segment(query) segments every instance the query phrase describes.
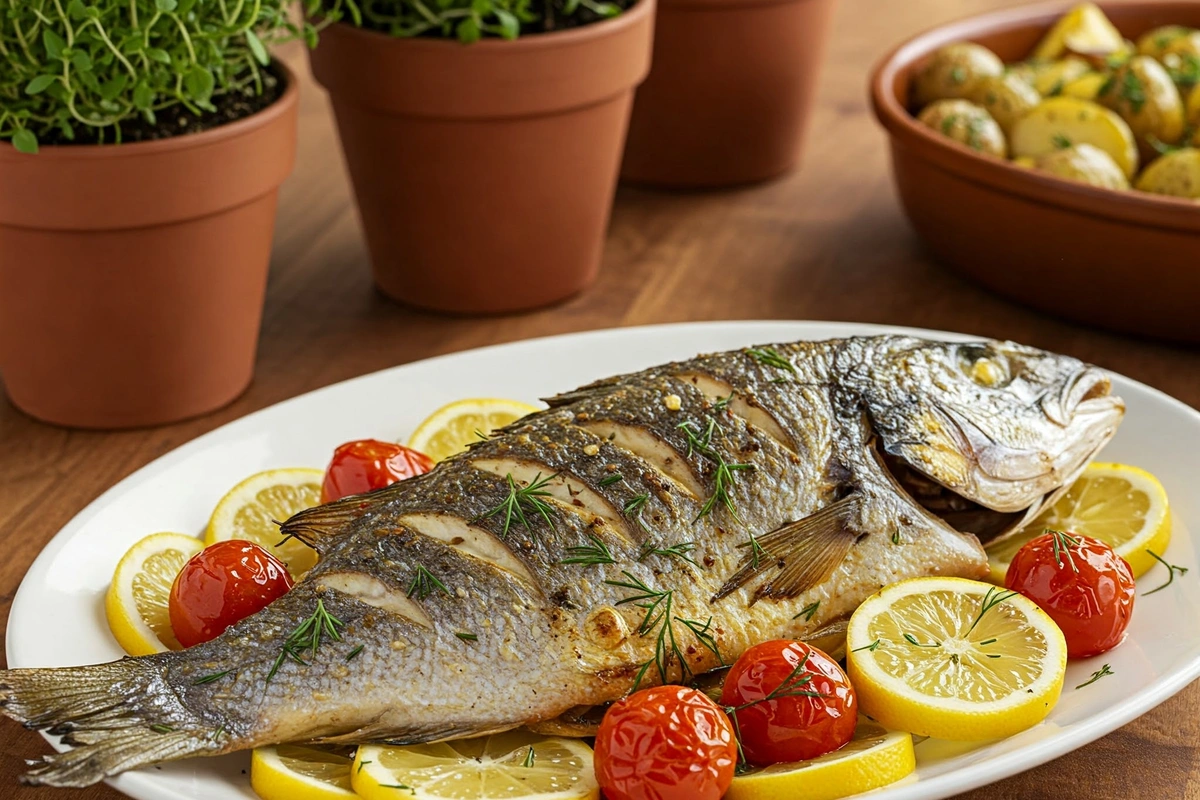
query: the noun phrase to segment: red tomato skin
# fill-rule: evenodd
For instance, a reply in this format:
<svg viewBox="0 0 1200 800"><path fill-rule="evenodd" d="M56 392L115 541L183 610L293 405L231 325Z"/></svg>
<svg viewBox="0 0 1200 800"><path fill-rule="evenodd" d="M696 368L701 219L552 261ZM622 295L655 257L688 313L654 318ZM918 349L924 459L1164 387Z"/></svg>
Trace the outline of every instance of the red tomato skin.
<svg viewBox="0 0 1200 800"><path fill-rule="evenodd" d="M786 681L797 665L803 662L804 667L788 685L807 675L811 680L796 690L819 693L822 697L797 695L776 697L734 712L746 761L759 766L808 760L841 748L852 738L857 722L858 705L855 691L839 664L822 651L799 641L775 640L751 647L735 663L726 678L721 699L723 707L734 708L765 698Z"/></svg>
<svg viewBox="0 0 1200 800"><path fill-rule="evenodd" d="M367 439L345 443L337 448L326 471L321 493L322 503L329 503L351 495L360 494L389 486L399 481L426 473L432 469L434 462L424 454L398 444Z"/></svg>
<svg viewBox="0 0 1200 800"><path fill-rule="evenodd" d="M284 564L260 546L247 541L229 540L212 544L188 561L175 579L169 597L169 614L174 635L185 648L216 638L228 627L259 611L292 588L293 582Z"/></svg>
<svg viewBox="0 0 1200 800"><path fill-rule="evenodd" d="M738 758L737 747L732 725L725 713L703 693L687 687L668 685L639 691L615 703L606 714L597 733L594 758L596 777L607 800L719 800L732 782Z"/></svg>
<svg viewBox="0 0 1200 800"><path fill-rule="evenodd" d="M1110 650L1122 641L1132 616L1135 593L1135 582L1130 565L1106 543L1090 537L1073 535L1081 543L1071 545L1056 559L1053 533L1047 533L1028 542L1015 555L1006 574L1005 586L1031 599L1051 617L1064 633L1070 658L1084 658Z"/></svg>

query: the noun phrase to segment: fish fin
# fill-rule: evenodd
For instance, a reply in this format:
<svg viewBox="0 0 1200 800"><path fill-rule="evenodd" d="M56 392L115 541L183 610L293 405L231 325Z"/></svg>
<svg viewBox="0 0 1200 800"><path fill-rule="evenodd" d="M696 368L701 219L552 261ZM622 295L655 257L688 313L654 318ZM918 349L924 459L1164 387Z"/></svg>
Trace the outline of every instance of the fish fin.
<svg viewBox="0 0 1200 800"><path fill-rule="evenodd" d="M280 524L280 531L285 540L294 538L320 553L328 549L331 543L351 531L354 522L397 495L400 484L367 493L349 496L339 500L299 512Z"/></svg>
<svg viewBox="0 0 1200 800"><path fill-rule="evenodd" d="M209 736L198 718L179 703L164 682L157 656L82 667L0 670L0 711L31 729L47 731L75 749L42 757L21 780L26 784L71 787L87 786L124 771L149 764L224 751L227 745Z"/></svg>
<svg viewBox="0 0 1200 800"><path fill-rule="evenodd" d="M784 525L755 539L757 546L745 557L739 568L712 598L714 602L728 596L752 579L774 567L780 571L763 583L756 591L751 603L763 598L780 599L793 598L824 581L843 560L859 536L849 526L858 509L859 495L852 494L804 518Z"/></svg>
<svg viewBox="0 0 1200 800"><path fill-rule="evenodd" d="M583 705L574 707L555 718L527 724L526 729L542 735L575 738L595 737L601 722L611 703L599 705L591 706Z"/></svg>

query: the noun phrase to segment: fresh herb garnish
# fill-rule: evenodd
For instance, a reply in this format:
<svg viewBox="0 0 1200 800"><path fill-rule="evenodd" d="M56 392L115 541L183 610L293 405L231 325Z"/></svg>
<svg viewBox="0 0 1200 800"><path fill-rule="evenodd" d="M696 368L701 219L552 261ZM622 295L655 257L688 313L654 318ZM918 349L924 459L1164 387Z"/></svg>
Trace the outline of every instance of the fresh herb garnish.
<svg viewBox="0 0 1200 800"><path fill-rule="evenodd" d="M903 637L909 644L917 647L932 648L942 647L941 642L935 642L928 644L922 644L910 633L904 633Z"/></svg>
<svg viewBox="0 0 1200 800"><path fill-rule="evenodd" d="M1067 149L1073 146L1071 140L1061 133L1053 134L1052 141L1053 146L1057 149Z"/></svg>
<svg viewBox="0 0 1200 800"><path fill-rule="evenodd" d="M1104 663L1100 670L1093 672L1091 677L1086 681L1076 686L1075 689L1080 689L1092 684L1106 676L1115 674L1110 668L1110 664Z"/></svg>
<svg viewBox="0 0 1200 800"><path fill-rule="evenodd" d="M714 476L714 491L702 506L694 521L709 515L718 503L725 507L733 518L740 522L730 491L736 481L736 472L755 469L753 465L739 463L729 464L721 454L712 448L712 441L714 434L718 429L716 420L710 417L706 428L702 433L694 428L689 420L676 426L683 431L688 443L688 456L696 452L715 462L717 467Z"/></svg>
<svg viewBox="0 0 1200 800"><path fill-rule="evenodd" d="M301 656L307 651L309 659L314 658L324 637L327 636L335 641L342 641L338 628L346 626L343 622L332 615L325 609L323 601L319 599L314 613L289 634L282 648L266 678L266 682L270 682L286 659L306 666L310 663Z"/></svg>
<svg viewBox="0 0 1200 800"><path fill-rule="evenodd" d="M759 348L748 348L745 352L753 358L760 364L778 369L783 370L794 376L798 373L793 363L773 348L769 347L761 347Z"/></svg>
<svg viewBox="0 0 1200 800"><path fill-rule="evenodd" d="M476 642L478 639L478 635L474 633L468 632L455 632L455 636L464 641L472 642Z"/></svg>
<svg viewBox="0 0 1200 800"><path fill-rule="evenodd" d="M382 788L390 788L400 790L406 790L415 796L416 793L414 788L404 784L378 784Z"/></svg>
<svg viewBox="0 0 1200 800"><path fill-rule="evenodd" d="M1168 578L1166 582L1158 587L1146 593L1145 597L1153 594L1166 588L1172 584L1177 573L1181 576L1188 572L1188 568L1175 565L1169 563L1163 558L1152 550L1147 549L1146 552L1163 565L1168 568Z"/></svg>
<svg viewBox="0 0 1200 800"><path fill-rule="evenodd" d="M155 724L150 726L150 730L157 733L164 734L173 732L175 730L172 727L164 724Z"/></svg>
<svg viewBox="0 0 1200 800"><path fill-rule="evenodd" d="M957 85L965 82L966 78L966 70L961 66L955 66L950 70L949 75L951 82Z"/></svg>
<svg viewBox="0 0 1200 800"><path fill-rule="evenodd" d="M359 655L364 649L365 645L360 644L354 648L349 652L345 658L347 662L351 661Z"/></svg>
<svg viewBox="0 0 1200 800"><path fill-rule="evenodd" d="M958 114L949 114L942 120L941 127L941 132L945 135L949 136L958 118Z"/></svg>
<svg viewBox="0 0 1200 800"><path fill-rule="evenodd" d="M232 670L225 670L223 671L207 675L194 680L192 685L203 685L214 682L230 674Z"/></svg>
<svg viewBox="0 0 1200 800"><path fill-rule="evenodd" d="M826 695L804 688L810 684L812 679L812 674L801 674L805 667L810 653L806 651L800 661L796 664L786 678L774 689L761 698L735 706L722 706L724 710L733 724L739 753L739 766L746 764L741 742L742 738L738 716L738 712L762 703L781 698L801 696L819 698Z"/></svg>
<svg viewBox="0 0 1200 800"><path fill-rule="evenodd" d="M901 542L901 533L899 529L896 529L891 536L891 541L893 545L899 545Z"/></svg>
<svg viewBox="0 0 1200 800"><path fill-rule="evenodd" d="M215 742L219 740L221 736L225 734L226 730L226 726L222 724L209 736L210 740Z"/></svg>
<svg viewBox="0 0 1200 800"><path fill-rule="evenodd" d="M590 566L616 563L616 559L607 544L591 531L586 534L590 543L586 545L571 547L567 549L568 558L563 559L559 563L565 565L581 565Z"/></svg>
<svg viewBox="0 0 1200 800"><path fill-rule="evenodd" d="M600 480L598 484L599 487L605 487L610 486L623 480L623 476L619 473L614 473Z"/></svg>
<svg viewBox="0 0 1200 800"><path fill-rule="evenodd" d="M700 565L690 557L689 553L697 547L694 542L686 541L660 548L655 547L653 543L646 543L638 557L639 562L652 555L657 555L667 557L677 557L698 567Z"/></svg>
<svg viewBox="0 0 1200 800"><path fill-rule="evenodd" d="M735 392L731 391L727 397L718 399L713 405L714 410L719 412L727 409L729 404L734 396Z"/></svg>
<svg viewBox="0 0 1200 800"><path fill-rule="evenodd" d="M533 767L535 762L535 752L533 746L529 746L527 753L522 763L522 766L528 768Z"/></svg>
<svg viewBox="0 0 1200 800"><path fill-rule="evenodd" d="M791 619L797 619L803 616L806 621L811 621L819 608L820 601L814 601L805 607Z"/></svg>
<svg viewBox="0 0 1200 800"><path fill-rule="evenodd" d="M543 499L552 495L544 488L558 476L554 474L544 478L539 472L527 487L518 487L510 472L505 476L509 489L509 495L498 505L476 519L486 519L501 514L505 515L501 539L508 535L514 519L522 525L527 531L532 532L532 528L527 514L539 514L550 527L554 529L554 523L550 514L552 507Z"/></svg>
<svg viewBox="0 0 1200 800"><path fill-rule="evenodd" d="M407 591L407 595L410 599L415 596L419 600L424 601L435 591L440 591L447 595L451 594L445 584L434 575L423 565L417 565L416 571Z"/></svg>
<svg viewBox="0 0 1200 800"><path fill-rule="evenodd" d="M751 563L754 568L758 567L763 559L772 558L770 554L761 544L753 533L750 533L748 541L738 545L738 547L749 547L751 550Z"/></svg>
<svg viewBox="0 0 1200 800"><path fill-rule="evenodd" d="M370 760L365 760L360 762L356 770L357 773L361 773L363 767L374 762Z"/></svg>
<svg viewBox="0 0 1200 800"><path fill-rule="evenodd" d="M964 635L970 634L987 612L1001 603L1017 595L1019 592L1002 590L995 587L989 587L982 601L980 611Z"/></svg>
<svg viewBox="0 0 1200 800"><path fill-rule="evenodd" d="M874 652L880 647L881 643L881 639L877 639L869 644L858 648L853 649L851 652L858 652L864 650Z"/></svg>
<svg viewBox="0 0 1200 800"><path fill-rule="evenodd" d="M1130 69L1126 69L1121 84L1121 96L1128 101L1134 114L1140 113L1147 99L1144 86L1137 74Z"/></svg>
<svg viewBox="0 0 1200 800"><path fill-rule="evenodd" d="M626 515L639 516L642 508L646 505L650 498L649 494L645 493L636 496L624 504L623 511Z"/></svg>
<svg viewBox="0 0 1200 800"><path fill-rule="evenodd" d="M607 580L606 584L631 591L633 594L619 600L616 605L634 604L646 612L636 630L639 636L645 636L655 633L655 647L653 656L642 664L635 678L632 692L637 690L651 666L656 667L661 683L669 683L669 669L672 658L678 663L682 682L689 681L693 674L676 634L674 623L679 622L693 635L700 644L713 653L721 664L725 663L711 632L712 618L702 624L695 620L685 619L674 614L674 594L672 590L658 590L652 588L627 571L623 571L626 581Z"/></svg>
<svg viewBox="0 0 1200 800"><path fill-rule="evenodd" d="M1070 550L1071 547L1078 547L1082 545L1082 539L1065 532L1051 529L1046 529L1045 533L1051 534L1053 541L1053 552L1056 564L1061 567L1063 563L1062 557L1064 553L1073 572L1078 572L1078 567Z"/></svg>

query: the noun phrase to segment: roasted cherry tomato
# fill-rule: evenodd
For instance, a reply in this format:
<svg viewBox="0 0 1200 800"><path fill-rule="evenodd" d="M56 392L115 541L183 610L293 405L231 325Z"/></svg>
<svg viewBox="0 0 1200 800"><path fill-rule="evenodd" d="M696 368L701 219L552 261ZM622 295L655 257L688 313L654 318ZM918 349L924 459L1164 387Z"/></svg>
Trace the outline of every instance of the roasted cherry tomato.
<svg viewBox="0 0 1200 800"><path fill-rule="evenodd" d="M1132 615L1135 592L1135 581L1129 564L1107 544L1094 538L1056 531L1047 532L1023 545L1013 558L1006 574L1005 585L1031 599L1055 621L1065 636L1069 657L1082 658L1105 652L1121 642Z"/></svg>
<svg viewBox="0 0 1200 800"><path fill-rule="evenodd" d="M186 563L174 581L169 597L169 615L173 631L180 644L187 647L214 639L228 627L257 612L292 588L293 582L284 564L260 546L247 541L228 540L215 543L193 557Z"/></svg>
<svg viewBox="0 0 1200 800"><path fill-rule="evenodd" d="M337 448L326 472L322 488L322 503L328 503L350 495L359 494L388 486L405 479L426 473L433 467L433 461L428 456L399 444L368 439L346 443Z"/></svg>
<svg viewBox="0 0 1200 800"><path fill-rule="evenodd" d="M744 652L731 669L723 686L722 705L732 709L746 761L759 766L807 760L841 748L852 738L857 722L857 698L848 678L837 663L822 651L799 641L777 640L757 645Z"/></svg>
<svg viewBox="0 0 1200 800"><path fill-rule="evenodd" d="M691 688L669 685L639 691L615 703L606 713L596 737L594 762L597 780L607 800L719 800L732 782L738 757L736 740L729 718L707 695Z"/></svg>

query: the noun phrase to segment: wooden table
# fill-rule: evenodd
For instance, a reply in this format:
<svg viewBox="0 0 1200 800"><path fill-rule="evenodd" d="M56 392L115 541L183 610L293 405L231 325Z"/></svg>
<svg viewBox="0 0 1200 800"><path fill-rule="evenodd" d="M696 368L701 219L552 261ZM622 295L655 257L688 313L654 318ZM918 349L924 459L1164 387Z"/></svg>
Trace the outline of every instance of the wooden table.
<svg viewBox="0 0 1200 800"><path fill-rule="evenodd" d="M617 200L603 272L596 287L558 308L521 316L477 319L443 318L399 307L373 291L363 244L324 96L306 77L302 95L301 148L295 174L284 187L256 381L244 398L212 416L162 429L108 434L71 432L34 423L0 400L0 531L8 551L0 564L0 618L6 614L22 576L45 542L92 499L138 467L197 436L244 414L329 383L429 356L500 342L577 330L687 320L748 319L819 319L867 321L969 331L1067 352L1158 387L1200 407L1200 356L1183 348L1117 337L1055 321L996 298L933 265L904 221L888 173L884 135L870 116L865 89L868 68L897 39L955 16L1006 5L1002 0L843 0L837 18L805 166L801 171L775 183L730 192L678 194L622 189ZM1200 798L1200 684L1195 684L1152 712L1100 741L1042 767L963 796L971 800ZM62 797L113 800L119 795L103 786L71 794L15 787L24 760L49 750L40 738L7 721L0 724L0 797L22 800ZM292 49L285 56L306 74L303 55Z"/></svg>

